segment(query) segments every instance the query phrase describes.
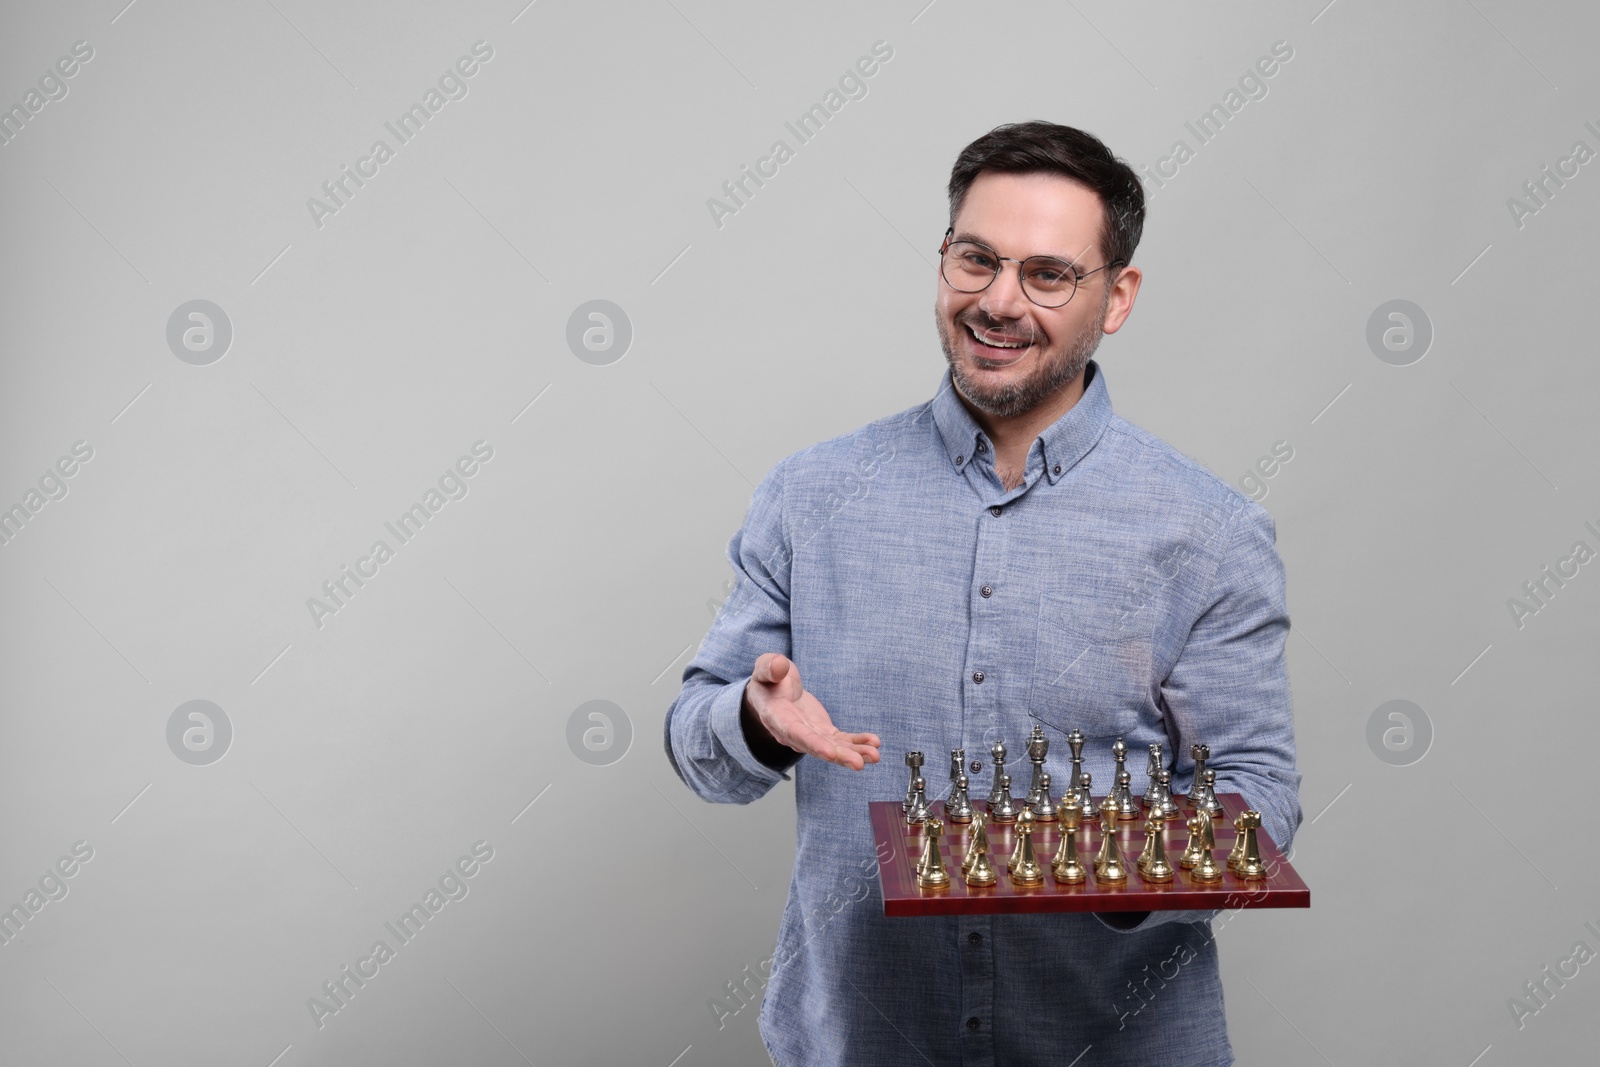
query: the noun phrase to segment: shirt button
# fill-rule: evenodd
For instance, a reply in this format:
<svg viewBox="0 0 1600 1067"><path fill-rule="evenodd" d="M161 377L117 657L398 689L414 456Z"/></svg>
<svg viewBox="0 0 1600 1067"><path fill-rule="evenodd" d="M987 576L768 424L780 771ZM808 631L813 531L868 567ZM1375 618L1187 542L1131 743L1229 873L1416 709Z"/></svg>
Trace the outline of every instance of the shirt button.
<svg viewBox="0 0 1600 1067"><path fill-rule="evenodd" d="M980 452L985 452L987 447L985 442L980 439L976 445L976 451Z"/></svg>
<svg viewBox="0 0 1600 1067"><path fill-rule="evenodd" d="M972 774L978 774L982 769L982 760L973 759L970 764L970 770Z"/></svg>
<svg viewBox="0 0 1600 1067"><path fill-rule="evenodd" d="M1055 465L1053 468L1053 473L1059 475L1062 469L1060 465Z"/></svg>
<svg viewBox="0 0 1600 1067"><path fill-rule="evenodd" d="M1001 506L997 505L989 508L991 515L996 516L996 517L1000 516L1003 510Z"/></svg>
<svg viewBox="0 0 1600 1067"><path fill-rule="evenodd" d="M988 585L983 585L980 590L981 597L987 598L991 597L993 592L992 587Z"/></svg>
<svg viewBox="0 0 1600 1067"><path fill-rule="evenodd" d="M973 671L972 678L973 682L980 685L985 679L985 675L983 671Z"/></svg>
<svg viewBox="0 0 1600 1067"><path fill-rule="evenodd" d="M970 1031L978 1031L981 1027L981 1020L977 1017L969 1017L965 1024Z"/></svg>
<svg viewBox="0 0 1600 1067"><path fill-rule="evenodd" d="M981 945L982 941L982 937L981 933L974 931L969 934L967 939L969 944L975 947Z"/></svg>
<svg viewBox="0 0 1600 1067"><path fill-rule="evenodd" d="M955 459L954 463L958 466L962 465L964 461L964 456L958 455Z"/></svg>

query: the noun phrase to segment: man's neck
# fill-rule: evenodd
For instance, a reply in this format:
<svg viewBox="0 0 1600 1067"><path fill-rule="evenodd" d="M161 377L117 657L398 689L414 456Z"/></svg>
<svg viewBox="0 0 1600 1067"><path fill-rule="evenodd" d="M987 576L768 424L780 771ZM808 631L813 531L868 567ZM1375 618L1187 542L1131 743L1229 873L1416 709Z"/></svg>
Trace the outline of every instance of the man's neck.
<svg viewBox="0 0 1600 1067"><path fill-rule="evenodd" d="M955 395L994 443L996 470L1005 488L1009 490L1020 484L1026 467L1027 456L1033 442L1041 433L1073 408L1085 393L1086 369L1057 393L1034 408L1014 416L998 416L976 409L958 390Z"/></svg>

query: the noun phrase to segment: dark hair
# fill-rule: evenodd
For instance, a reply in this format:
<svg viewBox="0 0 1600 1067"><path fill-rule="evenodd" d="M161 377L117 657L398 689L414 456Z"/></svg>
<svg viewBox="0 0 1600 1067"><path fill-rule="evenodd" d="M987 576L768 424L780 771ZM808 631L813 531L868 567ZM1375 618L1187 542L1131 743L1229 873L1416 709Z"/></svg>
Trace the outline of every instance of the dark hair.
<svg viewBox="0 0 1600 1067"><path fill-rule="evenodd" d="M1145 216L1145 201L1142 186L1134 171L1093 134L1071 127L1040 120L999 126L967 145L956 159L949 181L950 221L952 227L972 183L984 171L1055 174L1083 184L1098 196L1103 208L1099 242L1107 261L1128 265L1140 240Z"/></svg>

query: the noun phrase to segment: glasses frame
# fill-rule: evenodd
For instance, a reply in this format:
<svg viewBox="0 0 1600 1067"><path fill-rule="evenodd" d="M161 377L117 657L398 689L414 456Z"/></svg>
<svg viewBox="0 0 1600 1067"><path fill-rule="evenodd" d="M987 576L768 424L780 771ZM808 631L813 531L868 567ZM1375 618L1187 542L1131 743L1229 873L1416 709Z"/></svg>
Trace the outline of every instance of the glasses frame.
<svg viewBox="0 0 1600 1067"><path fill-rule="evenodd" d="M969 294L981 293L991 286L1002 270L1004 261L1018 264L1019 287L1026 297L1038 306L1053 310L1067 305L1076 294L1083 280L1110 267L1124 265L1122 260L1114 260L1094 270L1080 273L1076 267L1056 256L1042 254L1028 257L1023 260L1001 256L992 248L982 242L973 241L953 242L953 225L946 230L939 250L941 279L954 291ZM970 243L988 251L996 261L996 267L988 282L976 290L966 290L956 287L944 273L946 263L945 254L952 243ZM1074 282L1073 287L1066 299L1059 304L1052 305L1043 303L1032 295L1025 283L1024 264L1035 259L1045 259L1063 265L1071 272Z"/></svg>

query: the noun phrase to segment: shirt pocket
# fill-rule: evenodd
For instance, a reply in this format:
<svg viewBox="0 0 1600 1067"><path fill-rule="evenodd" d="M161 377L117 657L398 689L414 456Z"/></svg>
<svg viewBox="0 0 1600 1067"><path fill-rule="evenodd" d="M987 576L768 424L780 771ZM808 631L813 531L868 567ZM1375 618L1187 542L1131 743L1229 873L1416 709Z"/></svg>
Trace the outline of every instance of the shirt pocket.
<svg viewBox="0 0 1600 1067"><path fill-rule="evenodd" d="M1029 711L1032 717L1064 733L1078 727L1091 740L1112 739L1160 728L1160 714L1154 700L1152 639L1146 619L1132 624L1108 610L1108 599L1086 593L1042 593L1037 621Z"/></svg>

